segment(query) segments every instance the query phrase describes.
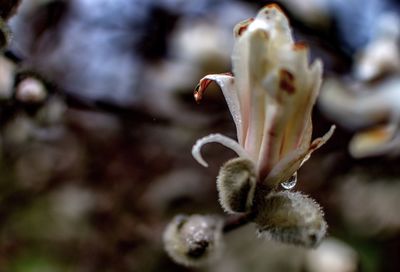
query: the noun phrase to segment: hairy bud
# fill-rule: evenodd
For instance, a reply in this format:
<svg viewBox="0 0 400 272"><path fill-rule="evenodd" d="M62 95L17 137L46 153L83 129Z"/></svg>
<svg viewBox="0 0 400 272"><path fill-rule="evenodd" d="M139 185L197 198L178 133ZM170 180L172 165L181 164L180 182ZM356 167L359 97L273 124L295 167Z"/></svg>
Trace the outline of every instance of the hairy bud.
<svg viewBox="0 0 400 272"><path fill-rule="evenodd" d="M256 184L256 176L253 162L247 159L239 157L228 161L221 168L217 180L217 187L219 195L219 201L224 210L229 213L242 212L250 211L253 201Z"/></svg>
<svg viewBox="0 0 400 272"><path fill-rule="evenodd" d="M263 203L257 209L258 213L254 221L258 226L258 230L261 235L277 241L308 247L314 247L319 244L326 233L327 225L324 219L323 213L320 206L312 199L298 192L282 191L283 192L272 193L266 197Z"/></svg>
<svg viewBox="0 0 400 272"><path fill-rule="evenodd" d="M195 215L191 216L178 215L169 223L165 230L163 238L166 251L171 258L178 263L187 266L200 266L212 262L220 255L222 245L221 238L223 221L216 217Z"/></svg>

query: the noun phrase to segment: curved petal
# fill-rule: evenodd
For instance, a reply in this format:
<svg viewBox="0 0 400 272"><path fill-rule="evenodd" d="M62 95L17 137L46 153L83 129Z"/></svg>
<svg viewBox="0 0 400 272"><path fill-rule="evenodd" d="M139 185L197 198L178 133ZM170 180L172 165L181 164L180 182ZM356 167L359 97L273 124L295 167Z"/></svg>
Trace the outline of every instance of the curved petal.
<svg viewBox="0 0 400 272"><path fill-rule="evenodd" d="M202 146L208 143L212 143L214 142L219 143L232 150L236 153L237 153L239 157L242 157L251 160L248 154L243 148L240 144L232 139L220 134L211 134L209 135L204 137L200 139L198 139L194 146L192 148L192 155L198 163L199 163L205 167L209 167L207 163L203 158L201 154L201 150Z"/></svg>
<svg viewBox="0 0 400 272"><path fill-rule="evenodd" d="M228 74L211 74L202 78L199 83L195 90L194 96L197 103L202 99L203 94L206 90L210 83L214 81L218 84L222 91L230 112L234 121L237 131L238 142L242 144L243 140L243 123L238 96L235 84L234 77Z"/></svg>

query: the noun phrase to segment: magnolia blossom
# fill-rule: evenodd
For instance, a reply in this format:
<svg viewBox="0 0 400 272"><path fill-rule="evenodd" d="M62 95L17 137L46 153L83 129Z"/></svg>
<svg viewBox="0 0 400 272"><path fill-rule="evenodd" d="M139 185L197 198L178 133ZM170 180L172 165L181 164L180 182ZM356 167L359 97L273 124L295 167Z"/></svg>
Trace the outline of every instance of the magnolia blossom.
<svg viewBox="0 0 400 272"><path fill-rule="evenodd" d="M208 75L201 79L195 91L195 101L200 101L208 85L212 82L216 82L222 91L235 124L237 133L237 141L220 134L212 134L198 140L192 150L193 157L206 168L207 164L200 154L202 145L213 142L217 142L235 151L239 156L247 159L254 163L258 180L271 186L275 186L289 179L309 157L311 153L325 143L331 136L334 130L334 126L322 137L311 141L312 133L312 126L311 113L320 88L322 72L322 62L317 60L309 66L308 49L303 43L294 43L288 21L282 11L275 5L268 5L261 9L255 18L245 20L234 27L235 43L232 56L233 74L216 74Z"/></svg>

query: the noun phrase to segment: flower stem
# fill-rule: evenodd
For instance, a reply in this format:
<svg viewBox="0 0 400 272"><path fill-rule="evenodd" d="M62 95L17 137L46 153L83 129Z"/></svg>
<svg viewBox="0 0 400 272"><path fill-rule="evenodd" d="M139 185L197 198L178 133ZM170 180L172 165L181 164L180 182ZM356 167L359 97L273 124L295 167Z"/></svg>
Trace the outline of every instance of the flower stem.
<svg viewBox="0 0 400 272"><path fill-rule="evenodd" d="M223 228L223 233L227 233L243 226L250 222L251 222L254 217L254 214L252 213L245 213L247 214L236 215L227 217L225 220Z"/></svg>

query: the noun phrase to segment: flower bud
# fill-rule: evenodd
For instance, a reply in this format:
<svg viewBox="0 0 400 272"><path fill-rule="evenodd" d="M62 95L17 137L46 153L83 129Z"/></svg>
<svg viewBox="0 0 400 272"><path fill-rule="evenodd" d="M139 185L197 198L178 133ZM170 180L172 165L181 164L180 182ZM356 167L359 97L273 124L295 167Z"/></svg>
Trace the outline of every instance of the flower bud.
<svg viewBox="0 0 400 272"><path fill-rule="evenodd" d="M259 204L257 208L258 212L254 221L258 226L258 230L261 235L276 241L309 247L315 247L319 244L326 233L327 225L324 219L321 207L312 199L298 192L282 191L283 192L272 193L265 198L264 202Z"/></svg>
<svg viewBox="0 0 400 272"><path fill-rule="evenodd" d="M229 213L242 212L250 211L253 201L256 184L256 176L253 162L247 159L239 157L228 161L221 168L217 180L217 187L219 195L219 201L224 210Z"/></svg>
<svg viewBox="0 0 400 272"><path fill-rule="evenodd" d="M222 244L221 240L223 223L218 217L195 215L192 216L178 215L169 223L165 230L163 237L165 249L170 257L177 263L187 266L200 266L211 262L220 256Z"/></svg>

